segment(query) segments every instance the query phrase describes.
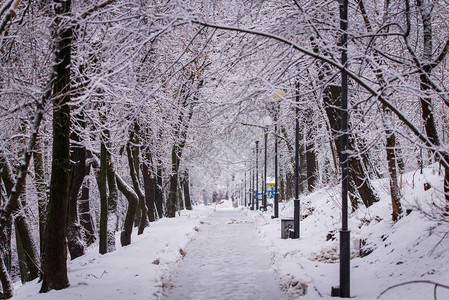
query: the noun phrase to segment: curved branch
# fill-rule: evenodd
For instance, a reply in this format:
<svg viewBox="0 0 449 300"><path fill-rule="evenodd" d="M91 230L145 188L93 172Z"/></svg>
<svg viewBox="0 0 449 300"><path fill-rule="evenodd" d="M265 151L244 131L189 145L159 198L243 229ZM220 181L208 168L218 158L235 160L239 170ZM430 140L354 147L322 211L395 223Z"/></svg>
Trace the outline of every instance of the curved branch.
<svg viewBox="0 0 449 300"><path fill-rule="evenodd" d="M441 284L440 283L429 280L412 280L414 281L409 281L394 285L389 287L380 293L377 297L378 300L381 296L382 296L388 291L397 287L403 286L405 285L418 283L422 283L435 284L435 290L438 286L447 289L449 289L449 286Z"/></svg>
<svg viewBox="0 0 449 300"><path fill-rule="evenodd" d="M199 20L191 20L192 23L204 26L218 29L252 34L276 40L293 48L311 57L322 61L332 66L341 71L345 71L348 76L370 93L395 114L413 133L421 141L435 152L440 159L441 163L444 167L449 168L449 154L437 148L438 145L434 145L427 136L416 127L411 121L406 118L404 114L384 97L381 93L370 86L370 84L361 78L355 73L339 63L319 54L300 46L293 42L285 38L268 33L251 29L227 26L218 24L209 23Z"/></svg>

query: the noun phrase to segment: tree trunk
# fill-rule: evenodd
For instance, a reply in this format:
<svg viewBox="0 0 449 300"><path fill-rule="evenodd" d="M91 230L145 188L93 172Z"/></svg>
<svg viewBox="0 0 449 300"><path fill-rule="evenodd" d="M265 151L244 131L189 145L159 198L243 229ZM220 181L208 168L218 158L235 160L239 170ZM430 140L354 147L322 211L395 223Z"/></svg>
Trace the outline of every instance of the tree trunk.
<svg viewBox="0 0 449 300"><path fill-rule="evenodd" d="M52 166L49 203L47 209L47 221L45 231L45 245L43 281L40 292L46 292L53 289L62 289L69 286L66 261L67 261L66 228L68 198L70 159L70 88L71 46L72 38L72 28L70 22L71 0L62 1L54 0L54 6L56 17L53 22L53 39L55 43L53 71L55 78L52 89L53 109L53 133Z"/></svg>
<svg viewBox="0 0 449 300"><path fill-rule="evenodd" d="M176 152L176 146L175 144L172 148L172 174L170 174L169 196L168 197L166 205L166 217L171 218L175 217L176 212L176 208L178 189L177 191L178 185L178 160Z"/></svg>
<svg viewBox="0 0 449 300"><path fill-rule="evenodd" d="M8 299L12 297L13 295L13 290L11 278L6 264L5 263L5 259L2 252L0 252L0 280L2 288L1 298L4 299Z"/></svg>
<svg viewBox="0 0 449 300"><path fill-rule="evenodd" d="M40 250L41 258L44 251L44 238L46 218L47 192L47 179L45 174L44 161L42 153L42 146L40 138L36 142L36 148L33 153L33 157L35 176L35 182L37 194L38 207L39 223L39 232Z"/></svg>
<svg viewBox="0 0 449 300"><path fill-rule="evenodd" d="M291 199L295 197L294 193L294 189L295 181L294 174L290 171L286 174L285 178L286 182L286 199Z"/></svg>
<svg viewBox="0 0 449 300"><path fill-rule="evenodd" d="M178 202L177 204L178 212L185 209L183 194L183 190L181 185L182 185L180 181L178 176ZM228 199L227 196L226 199Z"/></svg>
<svg viewBox="0 0 449 300"><path fill-rule="evenodd" d="M115 251L116 247L115 242L115 233L117 229L117 207L118 195L117 186L115 178L115 174L113 168L112 159L111 155L109 151L107 151L107 180L108 184L109 192L107 203L107 253Z"/></svg>
<svg viewBox="0 0 449 300"><path fill-rule="evenodd" d="M306 145L306 158L307 188L308 192L312 192L315 187L316 183L316 159L313 128L313 114L312 109L308 108L305 113L306 122L306 137L305 141Z"/></svg>
<svg viewBox="0 0 449 300"><path fill-rule="evenodd" d="M33 280L39 276L40 266L40 261L36 246L31 233L30 228L25 215L22 208L19 212L14 221L15 227L18 253L21 275L22 282L28 282Z"/></svg>
<svg viewBox="0 0 449 300"><path fill-rule="evenodd" d="M128 200L128 207L124 223L123 231L121 233L120 237L121 245L124 246L131 244L131 239L134 221L137 207L138 203L138 197L136 193L123 181L123 179L116 175L117 184L119 189Z"/></svg>
<svg viewBox="0 0 449 300"><path fill-rule="evenodd" d="M279 178L280 178L279 183L279 202L283 202L285 199L285 177L281 172Z"/></svg>
<svg viewBox="0 0 449 300"><path fill-rule="evenodd" d="M316 157L315 150L313 142L311 142L306 144L306 155L307 175L307 188L308 192L312 192L315 187L316 183Z"/></svg>
<svg viewBox="0 0 449 300"><path fill-rule="evenodd" d="M101 143L100 160L100 168L97 174L97 181L99 190L100 200L100 217L99 240L99 254L106 254L108 251L108 237L107 239L108 231L108 207L107 184L107 151L103 141Z"/></svg>
<svg viewBox="0 0 449 300"><path fill-rule="evenodd" d="M184 196L185 202L185 206L187 210L192 210L192 205L190 196L189 181L189 174L187 170L185 173L184 181L183 179Z"/></svg>
<svg viewBox="0 0 449 300"><path fill-rule="evenodd" d="M148 164L151 164L151 156L148 149L146 151L146 160L142 164L142 170L144 186L145 199L146 205L148 209L148 222L155 222L155 206L156 184L156 179Z"/></svg>
<svg viewBox="0 0 449 300"><path fill-rule="evenodd" d="M141 190L137 175L136 168L135 169L136 163L136 159L138 159L138 155L137 157L130 144L133 142L134 133L131 133L129 142L127 144L126 148L129 164L130 176L132 180L134 190L138 197L139 201L138 213L140 213L138 227L138 233L139 235L143 233L146 226L148 226L147 215L147 210L145 201L145 197Z"/></svg>
<svg viewBox="0 0 449 300"><path fill-rule="evenodd" d="M10 273L11 271L11 253L12 255L11 246L12 222L12 218L8 217L5 223L4 231L0 231L0 252L2 255L2 260L5 265L6 271ZM6 194L5 196L2 191L0 194L0 204L1 208L10 196L14 185L12 178L11 168L9 164L6 160L0 159L0 168L1 174L0 187L1 189L2 184L5 189Z"/></svg>
<svg viewBox="0 0 449 300"><path fill-rule="evenodd" d="M307 189L307 168L306 153L304 141L304 134L302 128L301 128L299 132L299 193L305 193Z"/></svg>
<svg viewBox="0 0 449 300"><path fill-rule="evenodd" d="M4 231L0 233L0 253L7 272L10 273L11 271L11 242L12 228L12 224L11 220L7 226L6 226Z"/></svg>
<svg viewBox="0 0 449 300"><path fill-rule="evenodd" d="M392 207L392 220L395 221L400 217L402 213L402 209L400 201L401 197L398 184L397 171L397 167L395 151L396 142L394 133L390 130L386 129L387 136L386 143L386 149L388 165L389 175L390 173L390 188Z"/></svg>
<svg viewBox="0 0 449 300"><path fill-rule="evenodd" d="M12 282L10 277L11 269L11 242L12 224L10 216L5 225L4 230L0 232L0 281L2 289L2 297L6 299L11 298L13 294ZM3 186L5 187L6 195L4 195L2 190L0 197L0 206L4 207L3 206L7 199L3 196L9 197L11 193L11 189L13 188L13 184L10 172L9 173L10 169L6 165L6 161L0 161L0 169L1 175L0 186L3 190Z"/></svg>
<svg viewBox="0 0 449 300"><path fill-rule="evenodd" d="M83 239L86 245L89 246L94 243L96 239L95 234L94 224L91 213L90 208L90 195L89 178L91 166L90 162L86 166L85 171L86 171L84 180L83 184L81 188L81 196L78 202L80 224L82 228L82 233Z"/></svg>
<svg viewBox="0 0 449 300"><path fill-rule="evenodd" d="M81 227L79 223L78 208L78 195L86 173L86 149L75 144L76 145L72 145L71 156L71 166L69 182L68 207L68 217L67 232L68 246L72 260L85 254L85 246L82 239L81 231ZM72 129L71 138L75 143L80 143L81 139L76 131ZM82 121L82 114L80 118Z"/></svg>
<svg viewBox="0 0 449 300"><path fill-rule="evenodd" d="M163 194L163 187L162 168L159 161L157 168L156 185L155 198L156 210L158 215L158 219L163 217L163 201L164 203Z"/></svg>
<svg viewBox="0 0 449 300"><path fill-rule="evenodd" d="M361 158L354 153L349 156L349 192L351 200L352 208L354 211L358 206L356 196L357 192L366 207L368 207L379 200L372 185ZM325 88L323 98L325 105L325 109L331 129L331 133L333 137L340 161L341 161L341 153L342 149L341 142L339 135L341 131L341 118L339 108L341 105L341 86L330 85ZM355 137L353 133L350 132L348 142L348 150L353 151L356 137ZM348 125L349 133L351 129Z"/></svg>

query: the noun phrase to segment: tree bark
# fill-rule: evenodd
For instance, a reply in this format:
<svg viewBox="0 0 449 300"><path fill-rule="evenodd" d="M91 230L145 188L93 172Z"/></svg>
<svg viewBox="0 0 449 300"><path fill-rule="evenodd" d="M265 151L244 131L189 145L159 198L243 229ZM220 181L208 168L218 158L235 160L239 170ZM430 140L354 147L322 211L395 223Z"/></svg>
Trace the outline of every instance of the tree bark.
<svg viewBox="0 0 449 300"><path fill-rule="evenodd" d="M44 268L41 292L46 292L53 289L62 289L69 286L66 261L67 260L66 229L70 160L70 105L70 76L71 54L72 28L70 23L71 1L54 0L54 7L56 15L53 23L52 36L55 43L53 72L55 76L52 89L53 109L53 133L52 166L49 203L47 209L47 222L45 232L45 243Z"/></svg>
<svg viewBox="0 0 449 300"><path fill-rule="evenodd" d="M76 143L72 145L71 158L71 166L69 182L70 182L69 187L68 202L68 217L67 232L68 246L72 260L80 256L84 255L85 251L85 245L84 245L81 233L81 227L79 222L78 209L78 199L79 191L83 183L86 172L86 148L78 145L81 141L79 134L73 129L71 133L71 139ZM83 119L82 115L79 119Z"/></svg>
<svg viewBox="0 0 449 300"><path fill-rule="evenodd" d="M176 152L176 145L173 145L172 150L172 171L171 169L172 174L170 174L169 190L169 194L166 205L166 216L169 218L174 218L176 213L176 208L178 189L177 191L178 185L178 165L179 165L177 156Z"/></svg>
<svg viewBox="0 0 449 300"><path fill-rule="evenodd" d="M101 142L100 159L100 168L98 173L96 177L99 190L100 200L100 217L99 240L99 254L106 254L108 251L108 237L107 239L108 231L108 207L107 184L107 150L104 142Z"/></svg>
<svg viewBox="0 0 449 300"><path fill-rule="evenodd" d="M29 224L28 224L26 216L22 208L21 208L14 220L18 253L20 267L21 277L22 283L26 282L31 281L38 277L40 273L40 261L36 246L32 236Z"/></svg>
<svg viewBox="0 0 449 300"><path fill-rule="evenodd" d="M115 242L115 233L117 229L117 221L118 223L117 214L117 210L118 194L117 187L114 170L113 171L112 157L109 151L107 151L107 177L108 187L109 193L107 203L107 253L115 251L116 247Z"/></svg>
<svg viewBox="0 0 449 300"><path fill-rule="evenodd" d="M12 222L12 218L8 217L7 221L6 219L4 230L0 232L0 252L2 255L2 259L5 265L7 272L11 272L11 253L12 255L11 246ZM5 157L1 156L0 159L0 169L1 173L0 188L2 184L5 189L6 195L2 193L0 195L1 199L0 203L1 207L2 207L10 196L14 185L12 178L12 174L11 167Z"/></svg>
<svg viewBox="0 0 449 300"><path fill-rule="evenodd" d="M146 160L142 164L142 171L144 186L145 199L146 205L148 209L148 222L155 222L155 207L156 185L156 179L149 165L152 161L151 159L151 155L147 149L146 152Z"/></svg>
<svg viewBox="0 0 449 300"><path fill-rule="evenodd" d="M81 224L83 234L82 235L85 243L87 247L94 243L96 239L94 225L90 209L90 195L89 178L91 166L91 163L87 163L85 170L85 176L84 181L81 188L81 194L80 198L78 202L79 206L78 205L79 210L80 226Z"/></svg>
<svg viewBox="0 0 449 300"><path fill-rule="evenodd" d="M13 290L11 278L6 264L5 263L5 259L2 252L0 252L0 281L2 288L1 298L6 299L10 299L13 295Z"/></svg>
<svg viewBox="0 0 449 300"><path fill-rule="evenodd" d="M356 194L357 192L366 207L370 206L374 203L379 201L378 197L372 185L361 158L357 154L353 154L349 155L349 190L351 201L353 211L358 207ZM330 85L325 88L323 99L325 104L325 109L331 128L331 133L341 162L341 152L342 148L339 134L341 131L341 119L338 107L341 107L341 86ZM355 137L353 133L349 133L348 148L352 152L354 149Z"/></svg>
<svg viewBox="0 0 449 300"><path fill-rule="evenodd" d="M12 283L10 275L11 271L11 241L12 225L11 218L9 218L5 225L4 230L0 232L0 281L2 289L3 298L7 299L12 297L13 293ZM0 187L4 186L6 193L4 196L3 191L0 195L0 205L3 206L7 199L3 196L8 197L11 193L11 189L13 188L13 184L10 172L9 166L6 165L7 161L0 160L0 175L1 173Z"/></svg>
<svg viewBox="0 0 449 300"><path fill-rule="evenodd" d="M139 235L143 233L146 226L148 226L147 215L147 210L145 201L145 197L140 187L135 166L136 166L136 160L139 157L135 155L135 150L131 145L134 139L134 133L131 133L130 138L127 144L126 149L129 162L129 166L130 176L131 177L134 190L138 197L139 201L138 213L140 213L138 227L138 233Z"/></svg>
<svg viewBox="0 0 449 300"><path fill-rule="evenodd" d="M137 194L133 191L131 187L128 186L120 176L116 175L117 184L119 189L128 200L128 207L124 223L124 226L120 236L121 245L124 246L131 244L131 239L134 221L136 213L138 202L138 198Z"/></svg>
<svg viewBox="0 0 449 300"><path fill-rule="evenodd" d="M42 147L41 140L39 137L36 143L36 148L33 153L33 157L35 176L35 182L37 194L38 202L39 228L40 251L41 259L44 251L44 240L46 217L47 195L47 179L45 174L44 161L42 153Z"/></svg>
<svg viewBox="0 0 449 300"><path fill-rule="evenodd" d="M184 194L185 206L187 210L192 210L192 205L190 195L189 178L189 174L187 170L185 173L185 175L183 181Z"/></svg>
<svg viewBox="0 0 449 300"><path fill-rule="evenodd" d="M300 128L299 133L299 193L301 194L306 192L307 188L307 170L306 151L304 141L304 135L303 128Z"/></svg>
<svg viewBox="0 0 449 300"><path fill-rule="evenodd" d="M305 143L306 152L305 157L306 155L306 160L307 188L308 192L312 192L315 187L316 183L316 161L315 146L313 136L313 114L312 109L308 108L305 113L305 118L306 120L305 124L306 128L306 136Z"/></svg>
<svg viewBox="0 0 449 300"><path fill-rule="evenodd" d="M157 168L156 185L155 198L156 210L158 215L158 219L163 217L163 205L164 201L163 196L163 183L162 172L162 168L159 161Z"/></svg>
<svg viewBox="0 0 449 300"><path fill-rule="evenodd" d="M182 210L186 209L185 208L183 194L182 184L179 179L179 175L178 178L178 201L177 205L178 213ZM227 197L226 198L227 200Z"/></svg>

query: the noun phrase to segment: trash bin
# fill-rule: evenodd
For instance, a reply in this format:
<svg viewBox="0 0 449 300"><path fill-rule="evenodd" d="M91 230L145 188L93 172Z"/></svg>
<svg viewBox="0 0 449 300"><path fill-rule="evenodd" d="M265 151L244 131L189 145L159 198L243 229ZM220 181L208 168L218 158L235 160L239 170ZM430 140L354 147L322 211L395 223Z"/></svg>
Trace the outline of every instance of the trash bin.
<svg viewBox="0 0 449 300"><path fill-rule="evenodd" d="M283 239L287 239L291 237L290 232L294 230L294 218L287 218L285 219L281 219L281 238Z"/></svg>

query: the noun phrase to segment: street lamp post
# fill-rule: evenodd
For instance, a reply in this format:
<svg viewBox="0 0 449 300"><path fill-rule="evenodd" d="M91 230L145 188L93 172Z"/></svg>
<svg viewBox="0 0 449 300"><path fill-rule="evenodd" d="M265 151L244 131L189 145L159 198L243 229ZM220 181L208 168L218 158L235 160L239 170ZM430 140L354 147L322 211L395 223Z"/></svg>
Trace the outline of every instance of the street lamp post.
<svg viewBox="0 0 449 300"><path fill-rule="evenodd" d="M268 125L266 125L264 129L264 173L263 180L264 178L263 189L263 210L266 211L267 209L267 143L268 129Z"/></svg>
<svg viewBox="0 0 449 300"><path fill-rule="evenodd" d="M252 190L253 192L252 175L253 172L252 167L252 161L250 158L250 163L249 180L249 199L248 206L251 206L252 200L252 194L253 196Z"/></svg>
<svg viewBox="0 0 449 300"><path fill-rule="evenodd" d="M278 181L278 118L279 102L282 98L284 96L284 92L281 90L277 90L273 96L274 101L276 102L273 102L274 122L274 136L275 158L275 173L274 178L275 176L274 197L274 216L271 218L278 218L279 216L279 204Z"/></svg>
<svg viewBox="0 0 449 300"><path fill-rule="evenodd" d="M255 170L252 169L252 167L251 166L252 173L252 178L251 183L252 181L251 198L251 206L250 210L254 210L254 203L255 199L254 201L255 187ZM255 153L255 150L252 152Z"/></svg>
<svg viewBox="0 0 449 300"><path fill-rule="evenodd" d="M342 135L341 140L342 150L341 157L342 179L342 228L340 231L340 287L332 287L331 295L337 297L346 298L350 298L350 232L348 229L348 157L347 149L348 145L348 89L347 74L344 68L341 73L341 78L342 92L341 96L342 126ZM342 32L341 41L342 56L341 58L342 64L346 69L347 59L347 39L348 17L348 0L338 0L339 4L340 20L340 28Z"/></svg>
<svg viewBox="0 0 449 300"><path fill-rule="evenodd" d="M247 205L247 188L246 175L246 171L245 169L244 178L244 205L245 209ZM242 204L243 206L243 203Z"/></svg>
<svg viewBox="0 0 449 300"><path fill-rule="evenodd" d="M259 210L258 190L258 146L259 142L257 139L255 142L256 146L255 151L256 155L255 170L255 179L256 177L255 186L255 196L256 206L256 210Z"/></svg>
<svg viewBox="0 0 449 300"><path fill-rule="evenodd" d="M263 118L263 122L264 128L263 126L264 132L264 167L262 191L262 203L264 211L268 210L267 209L267 147L268 129L271 124L272 124L272 120L270 116L266 116Z"/></svg>
<svg viewBox="0 0 449 300"><path fill-rule="evenodd" d="M296 115L295 120L296 124L295 133L295 171L294 169L295 177L295 188L294 211L294 234L293 238L297 240L300 236L300 211L299 188L299 86L299 80L296 83L296 111L295 109Z"/></svg>

